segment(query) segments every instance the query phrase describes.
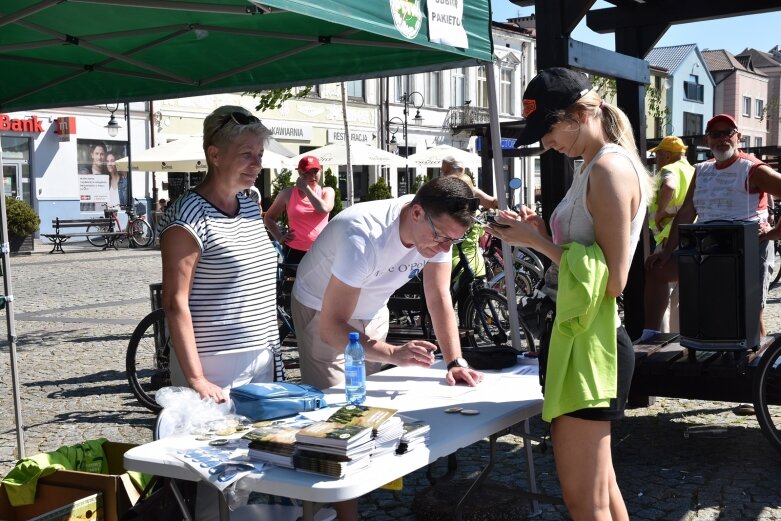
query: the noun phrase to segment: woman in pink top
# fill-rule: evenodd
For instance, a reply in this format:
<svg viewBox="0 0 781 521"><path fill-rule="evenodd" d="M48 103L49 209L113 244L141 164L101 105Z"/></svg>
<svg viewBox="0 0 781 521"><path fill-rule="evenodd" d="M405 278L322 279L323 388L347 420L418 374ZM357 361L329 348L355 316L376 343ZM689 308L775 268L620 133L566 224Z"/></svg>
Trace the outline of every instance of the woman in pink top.
<svg viewBox="0 0 781 521"><path fill-rule="evenodd" d="M321 165L315 156L305 156L299 161L298 168L299 177L293 187L286 188L279 193L263 218L269 232L284 248L284 263L298 264L327 223L329 214L334 205L335 191L329 187L321 187L319 183L321 170ZM288 230L285 234L278 227L277 220L283 212L287 212Z"/></svg>

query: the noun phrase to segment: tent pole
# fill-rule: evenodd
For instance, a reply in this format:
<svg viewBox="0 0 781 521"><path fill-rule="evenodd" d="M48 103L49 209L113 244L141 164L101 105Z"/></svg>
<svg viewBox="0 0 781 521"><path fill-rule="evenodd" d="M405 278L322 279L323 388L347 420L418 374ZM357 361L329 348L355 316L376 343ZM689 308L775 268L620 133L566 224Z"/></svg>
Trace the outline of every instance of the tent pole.
<svg viewBox="0 0 781 521"><path fill-rule="evenodd" d="M498 100L495 76L495 70L492 62L485 63L488 93L490 98L489 103L490 135L491 139L493 163L498 206L500 210L508 209L508 205L506 197L508 180L504 179L503 159L501 147L501 138L498 111ZM502 241L502 251L504 264L506 295L508 304L512 345L517 351L521 351L520 330L515 285L515 274L512 247L507 241ZM527 339L527 342L533 342L533 339Z"/></svg>
<svg viewBox="0 0 781 521"><path fill-rule="evenodd" d="M0 232L2 236L2 243L0 247L0 254L2 265L2 272L5 291L4 295L5 303L8 340L12 381L12 390L14 405L18 455L19 460L25 458L25 449L23 423L21 412L20 393L16 355L16 339L13 298L12 282L10 274L10 262L9 258L10 248L8 237L7 216L4 185L5 187L4 175L0 184ZM0 153L0 166L2 166L2 153ZM2 151L2 145L0 141L0 152Z"/></svg>

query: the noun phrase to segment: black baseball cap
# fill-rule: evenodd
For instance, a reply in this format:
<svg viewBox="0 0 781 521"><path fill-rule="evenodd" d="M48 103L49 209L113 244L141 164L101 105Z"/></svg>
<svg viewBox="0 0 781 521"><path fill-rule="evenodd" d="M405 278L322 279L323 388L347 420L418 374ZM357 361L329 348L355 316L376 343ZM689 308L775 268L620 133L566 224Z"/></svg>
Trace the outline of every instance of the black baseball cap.
<svg viewBox="0 0 781 521"><path fill-rule="evenodd" d="M550 129L555 122L554 117L555 112L566 108L590 91L593 87L589 79L582 73L561 67L553 67L542 71L530 81L523 95L523 114L526 124L516 142L516 146L526 145L539 141Z"/></svg>

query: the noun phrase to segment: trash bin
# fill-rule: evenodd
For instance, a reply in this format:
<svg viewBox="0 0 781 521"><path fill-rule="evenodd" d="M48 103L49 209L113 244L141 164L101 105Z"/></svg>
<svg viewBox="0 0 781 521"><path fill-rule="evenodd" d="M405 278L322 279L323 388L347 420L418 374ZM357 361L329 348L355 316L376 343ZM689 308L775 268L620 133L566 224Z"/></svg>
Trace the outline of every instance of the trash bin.
<svg viewBox="0 0 781 521"><path fill-rule="evenodd" d="M162 283L155 283L149 285L150 295L150 302L152 311L162 308Z"/></svg>

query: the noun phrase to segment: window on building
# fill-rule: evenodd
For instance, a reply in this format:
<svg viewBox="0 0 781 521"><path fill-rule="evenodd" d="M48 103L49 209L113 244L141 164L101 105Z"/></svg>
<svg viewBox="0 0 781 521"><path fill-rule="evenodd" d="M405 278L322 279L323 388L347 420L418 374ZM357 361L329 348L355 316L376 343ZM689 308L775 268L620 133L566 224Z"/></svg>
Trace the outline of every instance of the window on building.
<svg viewBox="0 0 781 521"><path fill-rule="evenodd" d="M488 92L486 72L485 66L480 66L477 70L477 95L476 106L484 108L488 107Z"/></svg>
<svg viewBox="0 0 781 521"><path fill-rule="evenodd" d="M743 135L740 141L739 146L741 149L745 149L750 147L751 141L751 137L747 135Z"/></svg>
<svg viewBox="0 0 781 521"><path fill-rule="evenodd" d="M401 98L405 92L406 84L406 76L397 76L393 78L394 89L395 91L395 98L391 99L398 102Z"/></svg>
<svg viewBox="0 0 781 521"><path fill-rule="evenodd" d="M440 71L435 71L425 74L425 89L426 105L434 107L442 107L442 101L441 90L442 72Z"/></svg>
<svg viewBox="0 0 781 521"><path fill-rule="evenodd" d="M364 80L355 80L354 81L350 81L345 84L346 93L349 99L358 100L364 100Z"/></svg>
<svg viewBox="0 0 781 521"><path fill-rule="evenodd" d="M683 135L701 135L703 132L703 118L702 114L698 114L694 113L684 112L683 115Z"/></svg>
<svg viewBox="0 0 781 521"><path fill-rule="evenodd" d="M746 117L750 117L751 115L751 98L747 96L743 96L743 110L742 115Z"/></svg>
<svg viewBox="0 0 781 521"><path fill-rule="evenodd" d="M451 106L459 107L463 105L466 98L466 77L464 68L452 69L451 79L452 83L451 90Z"/></svg>
<svg viewBox="0 0 781 521"><path fill-rule="evenodd" d="M684 81L684 96L685 100L703 102L704 100L704 85L699 83L699 79L697 75L690 75L688 81Z"/></svg>
<svg viewBox="0 0 781 521"><path fill-rule="evenodd" d="M513 69L505 67L503 67L500 72L500 112L507 114L513 114Z"/></svg>
<svg viewBox="0 0 781 521"><path fill-rule="evenodd" d="M755 147L762 147L763 145L763 138L761 137L755 137Z"/></svg>
<svg viewBox="0 0 781 521"><path fill-rule="evenodd" d="M760 99L756 99L755 102L755 117L759 119L763 119L764 117L764 101Z"/></svg>

